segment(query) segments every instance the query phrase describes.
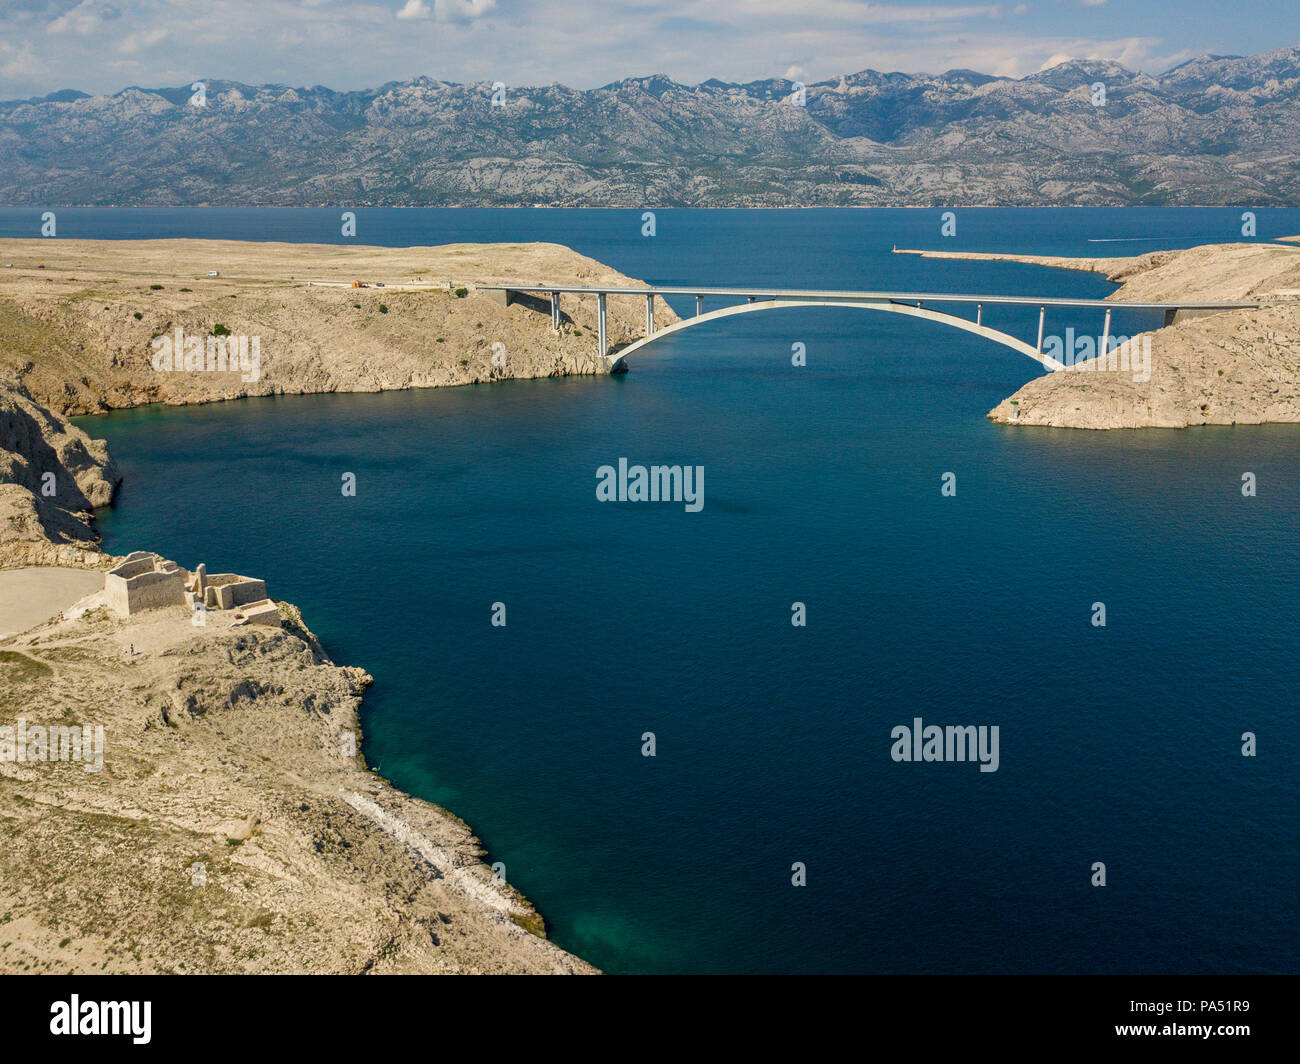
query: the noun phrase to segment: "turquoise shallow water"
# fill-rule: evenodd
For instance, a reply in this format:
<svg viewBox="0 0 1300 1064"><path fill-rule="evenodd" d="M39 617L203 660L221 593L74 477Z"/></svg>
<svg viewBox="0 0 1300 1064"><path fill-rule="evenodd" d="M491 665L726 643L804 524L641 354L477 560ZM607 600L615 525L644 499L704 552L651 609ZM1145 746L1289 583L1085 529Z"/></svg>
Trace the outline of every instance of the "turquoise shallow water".
<svg viewBox="0 0 1300 1064"><path fill-rule="evenodd" d="M999 428L983 414L1038 370L1023 356L930 323L847 310L804 309L745 316L667 338L621 378L517 382L445 391L251 400L189 409L145 408L81 422L109 442L127 481L101 524L109 550L155 547L183 563L266 574L272 594L298 603L337 661L365 666L377 679L365 705L366 756L397 784L463 815L547 918L554 939L610 971L1295 971L1300 831L1296 825L1297 535L1300 427L1278 426L1103 433ZM661 212L654 242L639 237L639 212L364 211L366 239L401 245L455 239L559 239L630 274L663 283L785 283L1101 296L1111 287L1091 274L890 256L891 245L940 247L937 211ZM965 246L1072 254L1122 253L1235 237L1234 211L960 211ZM312 240L330 212L91 212L61 222L60 234L134 236L148 232ZM705 509L597 502L595 469L618 458L705 466ZM1001 768L892 762L890 729L919 715L928 723L999 725ZM1300 212L1260 212L1261 237L1300 231ZM220 484L234 477L257 505L233 510ZM1239 756L1244 730L1260 735L1257 759ZM1259 497L1240 496L1241 472L1257 473ZM1109 886L1089 887L1092 862L1106 862ZM340 496L341 472L357 473L358 497ZM1032 337L1033 312L1000 323ZM807 603L808 628L790 626L793 601ZM25 224L22 212L0 212L0 233ZM790 367L791 343L807 345L808 367ZM1094 601L1107 603L1107 628L1089 624ZM808 886L790 886L793 862L807 864ZM489 625L495 601L507 603L507 627ZM640 756L644 731L656 733L657 757ZM939 493L946 471L957 473L957 496Z"/></svg>

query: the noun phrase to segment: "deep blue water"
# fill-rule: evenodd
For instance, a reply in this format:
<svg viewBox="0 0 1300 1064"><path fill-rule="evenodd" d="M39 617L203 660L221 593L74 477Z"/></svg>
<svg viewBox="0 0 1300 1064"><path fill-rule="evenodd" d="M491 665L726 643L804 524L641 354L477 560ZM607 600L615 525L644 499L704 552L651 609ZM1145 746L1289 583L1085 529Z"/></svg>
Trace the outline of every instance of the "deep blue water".
<svg viewBox="0 0 1300 1064"><path fill-rule="evenodd" d="M108 550L158 549L179 562L266 575L272 596L296 602L337 661L366 667L377 679L365 702L366 757L389 779L464 816L548 920L553 939L610 971L1149 972L1296 971L1300 830L1296 819L1298 650L1300 425L1100 433L995 427L984 413L1039 370L1031 360L967 334L893 315L808 308L725 320L663 339L620 378L552 380L420 392L261 399L182 409L144 408L80 422L107 440L127 479L101 525ZM1239 211L1123 210L959 210L957 239L939 238L939 211L659 211L657 237L641 238L639 211L362 211L358 240L398 245L467 240L557 240L651 282L883 288L1100 296L1111 287L1093 274L890 255L892 245L1110 255L1239 238ZM329 241L333 211L60 210L60 236L190 236ZM620 458L705 466L705 509L597 502L595 470ZM919 715L926 723L999 725L1001 768L893 762L890 729ZM1259 211L1261 239L1300 232L1300 211ZM4 211L0 233L23 236L34 211ZM1033 316L1001 313L997 323L1032 338ZM1241 757L1242 732L1258 734L1259 756ZM1242 472L1258 475L1258 498L1240 495ZM357 473L358 497L340 495L342 472ZM792 602L807 603L808 627L790 625ZM807 344L808 366L790 366L791 343ZM1106 862L1108 886L1089 886L1094 861ZM504 630L488 623L495 601L508 607ZM806 863L808 886L790 885L792 863ZM644 731L656 733L657 757L640 756ZM940 476L956 472L957 496L941 496ZM1096 601L1106 603L1107 627L1089 623ZM231 508L229 482L252 504ZM1057 322L1098 331L1081 316Z"/></svg>

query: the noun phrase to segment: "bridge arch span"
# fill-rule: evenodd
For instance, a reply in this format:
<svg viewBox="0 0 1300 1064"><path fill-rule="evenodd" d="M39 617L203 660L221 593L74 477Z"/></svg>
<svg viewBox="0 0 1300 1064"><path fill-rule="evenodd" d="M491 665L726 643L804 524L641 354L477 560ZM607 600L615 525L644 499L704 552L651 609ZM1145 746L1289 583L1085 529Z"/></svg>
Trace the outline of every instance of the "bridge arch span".
<svg viewBox="0 0 1300 1064"><path fill-rule="evenodd" d="M741 314L798 307L846 307L906 315L936 322L963 330L1000 344L1029 357L1050 371L1065 369L1063 364L1038 350L1033 346L1011 335L964 318L922 306L883 300L845 300L787 299L773 298L729 306L680 320L605 356L611 373L626 370L626 360L648 345L670 334L710 321Z"/></svg>

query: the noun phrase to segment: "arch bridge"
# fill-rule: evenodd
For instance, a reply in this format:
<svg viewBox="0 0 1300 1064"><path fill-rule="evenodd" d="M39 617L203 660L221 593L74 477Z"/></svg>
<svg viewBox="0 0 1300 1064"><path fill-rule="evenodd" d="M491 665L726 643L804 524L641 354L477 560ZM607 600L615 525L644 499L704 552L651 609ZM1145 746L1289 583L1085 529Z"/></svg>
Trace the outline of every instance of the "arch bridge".
<svg viewBox="0 0 1300 1064"><path fill-rule="evenodd" d="M1104 311L1099 351L1106 351L1111 337L1111 314L1114 309L1163 312L1163 326L1186 317L1261 306L1258 302L1141 303L1085 299L943 293L918 293L664 286L616 287L569 286L542 284L480 285L476 288L506 306L523 301L535 306L549 297L552 328L558 331L562 321L561 296L595 297L597 305L597 351L612 373L626 370L628 358L659 338L705 322L745 313L802 306L848 307L907 315L944 324L983 337L1032 358L1049 371L1065 369L1066 365L1042 351L1048 308L1092 308ZM607 336L607 299L612 296L638 297L645 300L645 334L635 342L610 351ZM1039 307L1037 338L1035 345L984 323L985 307ZM660 329L655 328L654 300L671 296L694 297L695 314ZM973 317L934 308L935 303L973 309ZM744 300L705 312L704 300Z"/></svg>

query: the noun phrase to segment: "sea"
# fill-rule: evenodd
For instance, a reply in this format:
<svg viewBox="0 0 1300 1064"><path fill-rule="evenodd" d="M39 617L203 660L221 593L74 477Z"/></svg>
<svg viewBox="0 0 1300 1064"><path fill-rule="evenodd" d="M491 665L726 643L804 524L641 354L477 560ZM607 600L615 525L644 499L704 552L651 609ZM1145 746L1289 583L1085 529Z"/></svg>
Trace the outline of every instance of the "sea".
<svg viewBox="0 0 1300 1064"><path fill-rule="evenodd" d="M296 603L333 658L375 676L363 704L364 754L379 775L467 819L510 881L538 906L553 940L610 973L1220 973L1300 971L1300 743L1296 694L1300 673L1300 424L1096 432L994 425L985 413L1043 370L1022 353L939 323L857 309L804 307L726 318L665 336L634 356L627 375L505 382L438 390L261 398L180 408L150 406L77 421L108 445L126 477L114 506L97 517L107 551L153 548L184 565L263 576L273 597ZM1300 234L1300 210L1169 208L938 209L659 210L643 210L357 209L357 236L342 237L339 209L57 209L57 239L194 237L408 246L463 242L557 241L648 283L1101 298L1115 288L1098 274L1005 263L894 255L895 248L1103 257ZM600 469L620 462L699 469L704 503L601 501ZM997 761L913 760L910 734L933 726L984 729ZM986 306L984 322L1034 343L1038 307ZM1049 309L1046 332L1101 333L1097 309ZM0 210L0 236L37 236L41 210ZM1116 311L1114 333L1153 326L1150 315Z"/></svg>

